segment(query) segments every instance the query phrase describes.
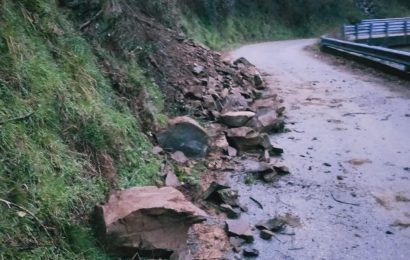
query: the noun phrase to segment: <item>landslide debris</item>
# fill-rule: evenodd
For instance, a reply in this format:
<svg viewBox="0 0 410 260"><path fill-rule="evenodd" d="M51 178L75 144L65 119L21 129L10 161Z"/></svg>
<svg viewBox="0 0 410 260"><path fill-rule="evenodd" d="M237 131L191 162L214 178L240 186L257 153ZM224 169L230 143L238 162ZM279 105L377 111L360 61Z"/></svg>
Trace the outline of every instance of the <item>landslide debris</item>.
<svg viewBox="0 0 410 260"><path fill-rule="evenodd" d="M96 217L98 225L98 230L101 240L105 242L110 251L125 257L133 257L137 252L141 257L158 258L168 258L173 254L177 254L186 251L186 243L188 236L188 231L191 225L205 221L207 214L185 199L184 195L176 189L168 187L161 188L153 187L137 187L124 190L111 192L106 202L96 206Z"/></svg>
<svg viewBox="0 0 410 260"><path fill-rule="evenodd" d="M236 170L235 163L241 160L240 156L249 153L258 155L265 161L270 162L270 156L280 155L284 150L271 144L267 133L282 131L284 126L283 107L275 94L266 92L267 86L257 68L243 57L232 62L224 59L221 53L215 52L200 44L148 17L129 0L119 3L104 3L97 1L70 1L70 8L87 13L91 19L80 21L80 28L95 44L97 50L103 50L120 58L112 60L105 55L99 55L100 67L119 93L140 118L146 132L159 147L155 147L153 151L157 156L163 156L164 163L160 174L161 180L156 184L170 187L158 189L152 187L134 188L123 191L115 191L106 204L97 206L104 229L103 238L112 252L118 253L125 248L130 252L147 253L147 257L169 257L172 252L179 251L186 242L187 229L197 220L189 209L177 207L170 209L165 206L170 198L168 192L175 195L178 201L186 205L172 187L186 188L178 178L188 172L197 162L191 161L204 159L207 174L219 173L225 170ZM161 89L165 100L165 108L161 111L154 105L155 97L148 91L134 91L133 82L129 80L131 74L130 67L125 64L134 62L142 64L147 68L143 76L151 77ZM239 205L237 192L219 185L214 185L207 193L207 199L215 199L219 210L224 212L231 218L240 218L240 212L247 208ZM250 228L238 220L227 221L228 234L244 237L248 241L254 240ZM277 176L273 166L266 166L271 170L261 176L265 181L270 182ZM163 111L171 117L166 125L159 122L156 115ZM178 165L178 175L169 164L168 158ZM114 220L103 212L105 208L116 216ZM156 230L161 230L168 235L161 237ZM142 222L149 223L149 230L145 230ZM143 200L137 196L144 196L145 193L151 194ZM128 210L124 213L121 205L127 205ZM113 239L121 236L127 239Z"/></svg>

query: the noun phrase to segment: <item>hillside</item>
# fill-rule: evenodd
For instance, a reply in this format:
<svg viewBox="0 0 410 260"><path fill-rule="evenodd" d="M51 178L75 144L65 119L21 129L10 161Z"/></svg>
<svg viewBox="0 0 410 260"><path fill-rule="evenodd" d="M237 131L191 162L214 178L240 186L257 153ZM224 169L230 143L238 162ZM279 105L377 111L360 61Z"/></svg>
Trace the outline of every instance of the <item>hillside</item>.
<svg viewBox="0 0 410 260"><path fill-rule="evenodd" d="M148 185L156 183L162 164L162 158L151 153L156 141L152 134L164 125L168 118L177 115L190 115L205 121L211 117L187 97L188 87L203 84L192 75L192 67L199 64L210 70L209 74L217 78L217 68L225 66L219 53L215 53L198 42L202 41L213 48L222 48L241 42L315 35L346 21L353 21L363 16L353 3L329 0L324 5L312 0L308 10L298 1L226 1L185 1L160 0L156 1L132 0L110 1L65 0L57 1L35 0L1 0L0 5L0 161L0 259L111 259L95 239L91 214L96 203L102 201L110 189ZM392 15L408 10L399 8ZM322 12L329 14L323 18Z"/></svg>

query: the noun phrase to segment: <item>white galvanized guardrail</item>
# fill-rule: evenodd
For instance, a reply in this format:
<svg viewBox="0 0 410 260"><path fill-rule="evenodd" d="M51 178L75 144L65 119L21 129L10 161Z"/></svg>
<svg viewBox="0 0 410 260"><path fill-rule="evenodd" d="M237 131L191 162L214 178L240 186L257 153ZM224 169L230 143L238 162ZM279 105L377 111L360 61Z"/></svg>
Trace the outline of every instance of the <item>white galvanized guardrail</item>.
<svg viewBox="0 0 410 260"><path fill-rule="evenodd" d="M369 20L363 20L359 23L354 25L344 25L342 29L343 39L348 40L357 40L379 38L386 38L396 36L401 36L410 37L410 17L406 17L404 18L375 19Z"/></svg>
<svg viewBox="0 0 410 260"><path fill-rule="evenodd" d="M335 50L350 53L355 53L366 59L372 60L373 63L376 60L385 63L387 62L392 63L399 65L403 68L402 71L407 74L410 73L410 52L401 51L383 47L376 46L372 46L365 44L342 40L331 38L324 35L321 39L321 46Z"/></svg>

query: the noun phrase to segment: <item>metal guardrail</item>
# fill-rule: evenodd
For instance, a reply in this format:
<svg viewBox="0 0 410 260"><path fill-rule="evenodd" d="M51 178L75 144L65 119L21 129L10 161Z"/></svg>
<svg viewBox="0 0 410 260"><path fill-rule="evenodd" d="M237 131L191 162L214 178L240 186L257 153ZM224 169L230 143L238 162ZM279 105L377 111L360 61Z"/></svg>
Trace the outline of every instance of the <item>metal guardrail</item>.
<svg viewBox="0 0 410 260"><path fill-rule="evenodd" d="M321 39L321 46L342 51L347 52L359 54L366 58L370 59L373 61L378 60L382 62L389 62L400 65L404 68L404 72L409 73L410 71L410 52L406 52L382 47L371 46L364 44L330 38L324 35Z"/></svg>
<svg viewBox="0 0 410 260"><path fill-rule="evenodd" d="M403 36L407 37L410 36L410 17L403 18L378 19L368 20L363 20L359 23L354 25L344 25L342 29L343 39L348 40L356 40L378 38L386 38L394 36Z"/></svg>
<svg viewBox="0 0 410 260"><path fill-rule="evenodd" d="M325 50L379 67L397 73L410 79L410 52L396 50L389 48L364 44L359 42L375 43L376 41L389 42L395 42L396 46L400 41L400 44L410 44L410 17L404 18L377 19L367 20L363 20L359 23L354 25L345 25L342 29L343 39L337 39L326 36L321 37L321 48Z"/></svg>

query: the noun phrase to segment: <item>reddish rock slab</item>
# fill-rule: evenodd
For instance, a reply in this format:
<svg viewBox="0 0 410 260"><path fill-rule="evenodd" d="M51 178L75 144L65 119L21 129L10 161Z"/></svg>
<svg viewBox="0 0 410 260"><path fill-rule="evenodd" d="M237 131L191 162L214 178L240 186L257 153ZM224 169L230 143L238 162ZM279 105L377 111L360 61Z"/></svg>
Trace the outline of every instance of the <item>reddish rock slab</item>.
<svg viewBox="0 0 410 260"><path fill-rule="evenodd" d="M204 221L207 215L206 213L185 199L184 195L176 189L169 187L159 188L152 186L146 187L137 187L119 191L114 191L109 194L107 202L103 204L98 204L95 209L95 213L98 233L100 238L105 244L108 250L117 255L131 257L138 253L141 257L156 258L168 258L175 252L183 251L186 246L187 234L191 225Z"/></svg>

